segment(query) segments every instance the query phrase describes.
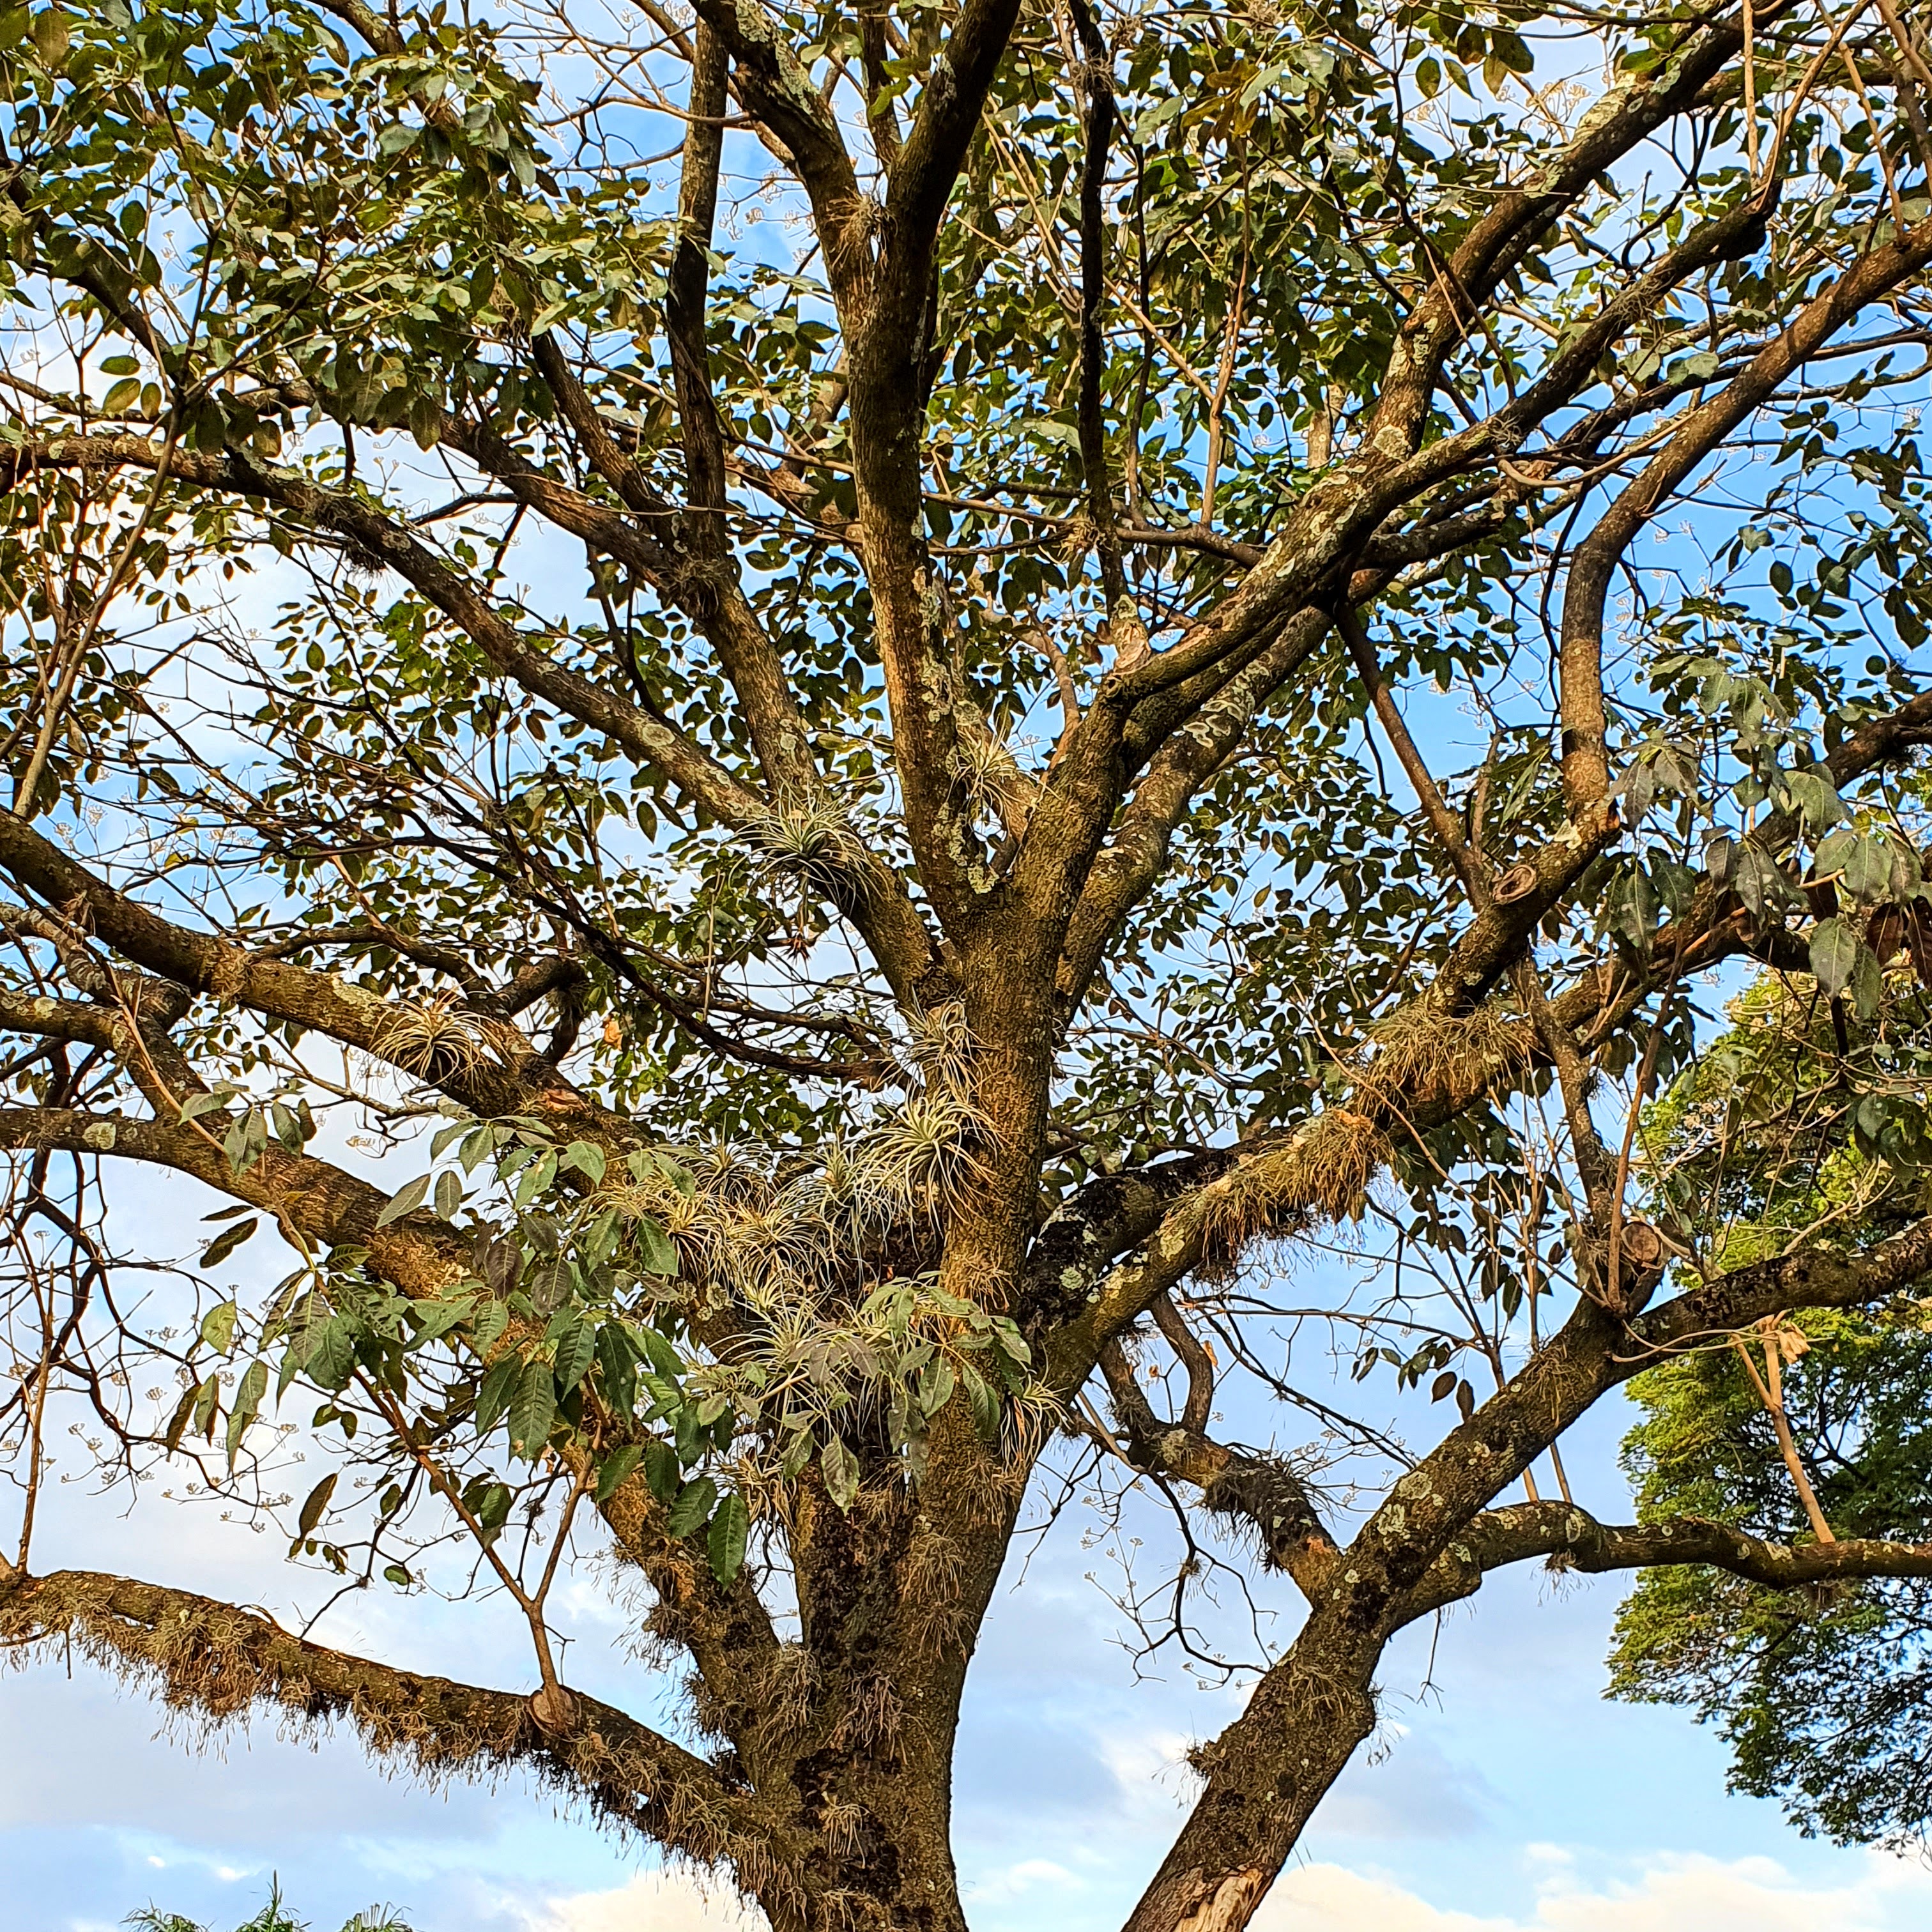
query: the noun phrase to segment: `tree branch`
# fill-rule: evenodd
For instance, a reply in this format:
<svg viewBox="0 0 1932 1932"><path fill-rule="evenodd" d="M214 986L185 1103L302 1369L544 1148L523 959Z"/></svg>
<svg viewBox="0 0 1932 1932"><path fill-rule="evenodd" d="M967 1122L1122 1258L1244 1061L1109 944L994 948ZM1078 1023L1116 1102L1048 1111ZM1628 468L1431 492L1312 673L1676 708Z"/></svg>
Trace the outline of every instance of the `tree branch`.
<svg viewBox="0 0 1932 1932"><path fill-rule="evenodd" d="M236 1003L264 1016L294 1022L394 1064L392 1004L332 974L298 966L170 922L103 881L15 814L0 809L0 871L41 901L62 922L100 939L118 953L189 992ZM477 1010L474 1018L500 1051L481 1063L430 1066L422 1077L480 1112L499 1114L539 1105L550 1112L605 1121L602 1112L540 1060L526 1040L488 1012Z"/></svg>
<svg viewBox="0 0 1932 1932"><path fill-rule="evenodd" d="M266 1615L190 1592L100 1573L68 1570L34 1577L16 1570L0 1581L0 1647L71 1646L110 1672L154 1694L181 1716L220 1726L244 1720L256 1710L317 1729L345 1720L374 1755L398 1760L429 1780L490 1777L512 1766L526 1768L603 1817L704 1863L759 1869L802 1856L804 1834L704 1761L614 1707L574 1692L574 1720L566 1732L543 1728L529 1697L410 1672L316 1645L285 1630Z"/></svg>
<svg viewBox="0 0 1932 1932"><path fill-rule="evenodd" d="M1932 1577L1932 1545L1864 1538L1792 1546L1754 1538L1730 1525L1688 1516L1652 1525L1605 1525L1574 1506L1550 1501L1520 1504L1482 1513L1457 1540L1481 1572L1537 1557L1548 1558L1552 1568L1594 1574L1634 1568L1696 1564L1714 1568L1774 1588L1791 1589L1874 1577ZM1436 1605L1419 1603L1418 1614Z"/></svg>
<svg viewBox="0 0 1932 1932"><path fill-rule="evenodd" d="M1133 1365L1119 1340L1111 1340L1101 1349L1100 1362L1115 1413L1126 1436L1127 1458L1135 1466L1168 1475L1197 1487L1208 1513L1240 1520L1257 1535L1267 1564L1288 1574L1312 1600L1323 1587L1338 1550L1304 1483L1289 1463L1279 1457L1223 1445L1206 1434L1204 1417L1164 1423L1155 1414L1135 1376Z"/></svg>

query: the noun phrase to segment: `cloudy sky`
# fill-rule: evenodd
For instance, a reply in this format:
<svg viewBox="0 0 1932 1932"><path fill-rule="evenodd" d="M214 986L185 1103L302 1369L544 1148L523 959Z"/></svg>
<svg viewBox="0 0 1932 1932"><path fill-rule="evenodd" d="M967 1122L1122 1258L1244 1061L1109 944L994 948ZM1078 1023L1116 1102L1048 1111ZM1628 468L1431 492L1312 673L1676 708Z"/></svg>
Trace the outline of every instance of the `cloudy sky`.
<svg viewBox="0 0 1932 1932"><path fill-rule="evenodd" d="M1264 1908L1263 1932L1897 1932L1932 1923L1932 1875L1912 1862L1802 1841L1771 1806L1725 1795L1722 1746L1676 1713L1602 1702L1602 1660L1618 1592L1614 1580L1553 1582L1537 1570L1497 1580L1442 1625L1407 1633L1382 1672L1384 1733L1320 1810L1299 1858ZM56 1658L0 1678L0 1924L9 1932L96 1932L150 1900L229 1931L258 1904L273 1873L320 1932L375 1901L393 1903L421 1932L731 1932L733 1907L517 1784L429 1792L386 1778L343 1738L311 1749L262 1726L212 1742L169 1730L156 1708L84 1666ZM974 1924L984 1932L1112 1932L1156 1863L1189 1790L1182 1750L1226 1720L1237 1694L1202 1689L1172 1669L1138 1676L1106 1588L1118 1578L1071 1516L1034 1553L1023 1587L1002 1592L974 1665L958 1779L957 1846ZM314 1588L244 1525L162 1506L123 1517L74 1485L36 1540L37 1568L85 1563L289 1609ZM530 1674L518 1628L488 1605L448 1605L386 1593L352 1599L317 1635L470 1681L521 1686ZM664 1688L622 1655L628 1618L587 1568L573 1580L562 1614L571 1678L650 1718L669 1717ZM1580 1501L1614 1515L1628 1506L1612 1454L1624 1418L1606 1412L1571 1454ZM180 1214L176 1184L147 1181L130 1214Z"/></svg>

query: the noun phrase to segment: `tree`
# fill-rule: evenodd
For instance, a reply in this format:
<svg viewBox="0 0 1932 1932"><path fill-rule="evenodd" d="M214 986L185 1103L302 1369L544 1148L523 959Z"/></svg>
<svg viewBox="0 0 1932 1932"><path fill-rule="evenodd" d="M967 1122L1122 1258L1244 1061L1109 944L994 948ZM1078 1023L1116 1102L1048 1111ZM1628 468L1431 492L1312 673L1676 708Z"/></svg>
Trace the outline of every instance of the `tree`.
<svg viewBox="0 0 1932 1932"><path fill-rule="evenodd" d="M1816 998L1892 1174L1917 1173L1924 1082L1892 1016L1927 948L1916 748L1932 739L1922 453L1931 74L1913 10L1474 8L957 5L505 7L487 17L354 0L106 0L4 13L8 811L2 813L14 1382L0 1412L25 1508L0 1580L0 1636L74 1646L202 1716L336 1720L426 1776L526 1765L608 1821L730 1874L780 1928L962 1924L947 1835L950 1758L975 1637L1030 1494L1158 1497L1186 1528L1162 1640L1194 1641L1191 1589L1214 1562L1282 1574L1304 1601L1293 1636L1253 1655L1243 1714L1193 1754L1200 1790L1130 1921L1132 1932L1239 1932L1374 1718L1377 1664L1393 1634L1527 1560L1820 1592L1932 1570L1910 1513L1826 1540L1784 1508L1598 1522L1564 1493L1561 1437L1640 1370L1776 1324L1868 1312L1876 1346L1915 1346L1884 1312L1932 1270L1932 1220L1830 1217L1747 1258L1633 1124L1696 1055L1706 977L1755 962ZM323 1587L446 1585L466 1564L528 1622L535 1690L464 1686L334 1649L189 1588L31 1564L55 1426L75 1411L109 1480L141 1498L167 1467L281 1532ZM545 1610L556 1577L602 1544L634 1568L693 1696L677 1736L562 1682ZM185 1176L228 1202L193 1266L104 1206L130 1162ZM1353 1274L1298 1300L1282 1262L1320 1244L1354 1247ZM1285 1346L1311 1324L1340 1349L1342 1388Z"/></svg>
<svg viewBox="0 0 1932 1932"><path fill-rule="evenodd" d="M1784 1800L1801 1828L1847 1841L1918 1839L1928 1814L1927 1584L1909 1570L1792 1591L1708 1568L1646 1570L1622 1610L1612 1682L1619 1695L1684 1705L1718 1723L1733 1748L1735 1787ZM1768 1541L1808 1535L1822 1548L1844 1537L1923 1544L1932 1489L1925 1420L1932 1388L1932 1342L1925 1300L1903 1298L1888 1305L1783 1315L1644 1372L1631 1387L1646 1414L1626 1444L1642 1520L1660 1523L1688 1513ZM1898 1072L1924 1063L1926 1003L1910 985L1896 988L1883 1037L1852 1024L1840 1035L1820 1001L1767 982L1739 1003L1736 1024L1683 1080L1651 1124L1671 1192L1684 1202L1701 1196L1733 1261L1781 1252L1835 1222L1869 1250L1922 1207L1925 1184L1918 1108L1892 1105Z"/></svg>

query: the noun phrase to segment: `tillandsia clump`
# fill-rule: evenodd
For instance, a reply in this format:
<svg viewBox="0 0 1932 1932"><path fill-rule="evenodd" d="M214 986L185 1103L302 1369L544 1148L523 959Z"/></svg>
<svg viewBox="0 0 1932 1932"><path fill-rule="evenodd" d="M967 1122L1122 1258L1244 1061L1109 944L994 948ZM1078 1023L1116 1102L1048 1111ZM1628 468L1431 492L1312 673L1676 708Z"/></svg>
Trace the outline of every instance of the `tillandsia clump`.
<svg viewBox="0 0 1932 1932"><path fill-rule="evenodd" d="M1923 1300L1932 1270L1925 998L1932 980L1932 540L1922 428L1932 353L1932 53L1925 4L1138 4L1138 0L500 0L479 12L399 0L34 0L0 8L0 1648L116 1671L200 1730L342 1724L392 1768L430 1780L527 1771L603 1826L717 1872L784 1932L963 1932L952 1762L988 1612L1052 1615L1019 1552L1084 1534L1107 1552L1126 1649L1245 1692L1186 1752L1184 1816L1120 1881L1130 1932L1242 1932L1378 1718L1390 1644L1514 1563L1632 1575L1612 1682L1718 1722L1742 1783L1842 1837L1908 1840L1928 1826ZM512 1609L521 1666L491 1686L413 1672L338 1636L358 1590L404 1617L480 1599ZM254 1556L230 1601L183 1537L143 1576L91 1493L151 1516L188 1510ZM1635 1521L1593 1515L1564 1459L1629 1388ZM622 1632L594 1675L570 1606L597 1593ZM50 1515L95 1556L49 1568Z"/></svg>
<svg viewBox="0 0 1932 1932"><path fill-rule="evenodd" d="M310 1932L310 1922L295 1916L284 1902L278 1880L272 1881L269 1895L257 1912L235 1928L235 1932ZM130 1914L123 1923L138 1932L211 1932L211 1929L179 1913L166 1912L150 1906ZM373 1906L351 1917L341 1928L341 1932L411 1932L400 1916L386 1906Z"/></svg>

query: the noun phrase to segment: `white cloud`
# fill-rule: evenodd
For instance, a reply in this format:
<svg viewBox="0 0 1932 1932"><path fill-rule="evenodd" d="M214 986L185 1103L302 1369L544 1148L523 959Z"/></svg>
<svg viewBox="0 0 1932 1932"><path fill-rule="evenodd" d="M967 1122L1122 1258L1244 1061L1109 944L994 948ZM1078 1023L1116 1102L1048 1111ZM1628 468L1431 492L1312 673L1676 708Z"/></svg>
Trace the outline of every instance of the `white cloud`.
<svg viewBox="0 0 1932 1932"><path fill-rule="evenodd" d="M1519 1932L1513 1922L1439 1910L1390 1882L1329 1864L1314 1863L1293 1867L1282 1876L1255 1918L1254 1932L1354 1932L1371 1925L1378 1932Z"/></svg>
<svg viewBox="0 0 1932 1932"><path fill-rule="evenodd" d="M1286 1873L1256 1918L1255 1932L1913 1932L1932 1921L1932 1873L1916 1864L1875 1852L1865 1855L1845 1881L1820 1886L1802 1882L1773 1859L1760 1857L1726 1862L1692 1854L1657 1854L1628 1876L1588 1882L1577 1876L1570 1859L1552 1847L1534 1847L1534 1862L1543 1868L1536 1905L1528 1918L1482 1916L1441 1907L1385 1880L1325 1863L1298 1866Z"/></svg>
<svg viewBox="0 0 1932 1932"><path fill-rule="evenodd" d="M1384 1877L1324 1862L1294 1866L1285 1873L1256 1917L1252 1932L1916 1932L1932 1921L1932 1870L1876 1852L1864 1855L1841 1882L1807 1883L1768 1857L1722 1861L1695 1854L1660 1853L1631 1863L1622 1874L1583 1880L1574 1855L1554 1846L1526 1847L1525 1861L1536 1878L1538 1898L1527 1917L1478 1914L1440 1906ZM512 1908L522 1932L764 1932L763 1917L738 1903L728 1890L680 1873L638 1874L620 1888L553 1899L536 1907ZM1029 1858L987 1876L968 1895L968 1915L990 1927L1027 1893L1074 1894L1088 1888L1079 1876L1051 1860Z"/></svg>
<svg viewBox="0 0 1932 1932"><path fill-rule="evenodd" d="M682 1873L654 1872L638 1874L619 1888L550 1900L536 1909L523 1908L519 1913L528 1932L764 1932L763 1916L741 1904L728 1888Z"/></svg>
<svg viewBox="0 0 1932 1932"><path fill-rule="evenodd" d="M1186 1753L1193 1739L1179 1731L1152 1730L1102 1738L1098 1744L1099 1756L1118 1786L1118 1802L1122 1810L1140 1819L1159 1818L1169 1830L1174 1810L1190 1799L1198 1788L1198 1776L1186 1762Z"/></svg>
<svg viewBox="0 0 1932 1932"><path fill-rule="evenodd" d="M970 1918L977 1907L1006 1903L1043 1886L1060 1890L1084 1890L1087 1882L1055 1861L1042 1858L1029 1858L986 1876L968 1886L964 1900Z"/></svg>

